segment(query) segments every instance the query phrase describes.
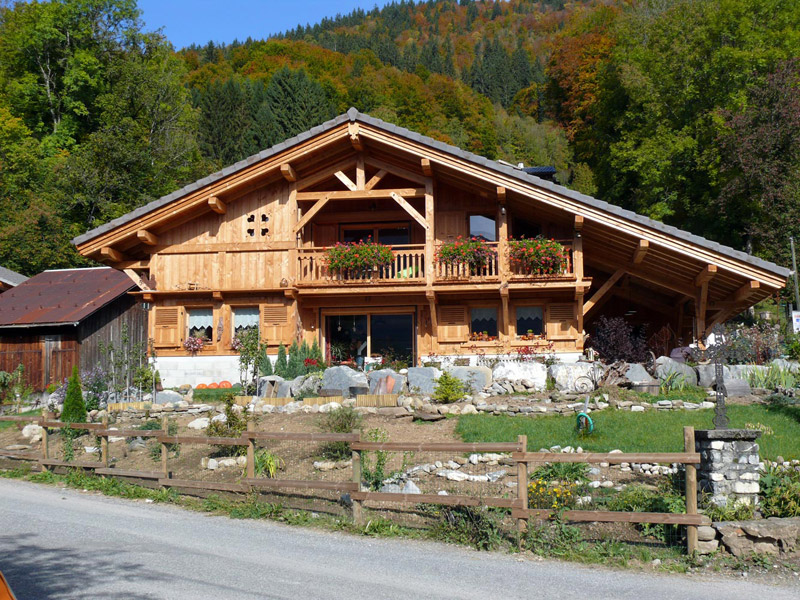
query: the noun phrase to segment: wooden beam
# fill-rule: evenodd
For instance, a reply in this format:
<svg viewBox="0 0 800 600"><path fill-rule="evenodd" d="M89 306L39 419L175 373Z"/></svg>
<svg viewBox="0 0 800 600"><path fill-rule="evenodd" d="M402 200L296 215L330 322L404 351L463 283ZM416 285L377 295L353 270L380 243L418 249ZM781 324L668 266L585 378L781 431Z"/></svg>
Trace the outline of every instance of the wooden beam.
<svg viewBox="0 0 800 600"><path fill-rule="evenodd" d="M298 223L294 226L294 232L297 233L326 205L329 200L328 196L325 196L314 204L309 211L305 213Z"/></svg>
<svg viewBox="0 0 800 600"><path fill-rule="evenodd" d="M138 286L140 290L145 291L151 291L151 289L141 276L132 269L127 268L122 271Z"/></svg>
<svg viewBox="0 0 800 600"><path fill-rule="evenodd" d="M506 188L499 185L496 189L497 198L499 203L504 204L506 201Z"/></svg>
<svg viewBox="0 0 800 600"><path fill-rule="evenodd" d="M695 277L695 285L699 287L708 282L716 275L717 271L717 266L713 264L709 264Z"/></svg>
<svg viewBox="0 0 800 600"><path fill-rule="evenodd" d="M302 190L317 184L333 176L336 171L342 171L356 167L356 160L353 156L325 168L316 173L307 176L301 179L296 182L298 192Z"/></svg>
<svg viewBox="0 0 800 600"><path fill-rule="evenodd" d="M297 182L297 175L293 167L288 163L283 163L280 167L280 171L282 175L287 181L292 182Z"/></svg>
<svg viewBox="0 0 800 600"><path fill-rule="evenodd" d="M397 193L391 190L390 196L427 231L429 229L429 225L425 218L412 206L407 201L407 200Z"/></svg>
<svg viewBox="0 0 800 600"><path fill-rule="evenodd" d="M428 158L421 158L421 166L423 174L428 177L431 177L433 174L431 163Z"/></svg>
<svg viewBox="0 0 800 600"><path fill-rule="evenodd" d="M383 189L361 190L346 190L310 192L297 192L297 201L319 200L326 196L330 200L350 200L369 199L392 198L392 194L398 194L406 198L425 197L425 188L402 188L398 189Z"/></svg>
<svg viewBox="0 0 800 600"><path fill-rule="evenodd" d="M649 240L640 239L634 252L631 261L634 264L640 264L644 259L649 249Z"/></svg>
<svg viewBox="0 0 800 600"><path fill-rule="evenodd" d="M675 280L664 275L656 275L648 273L629 267L625 267L625 271L631 276L648 282L691 298L694 298L696 294L696 288L683 285ZM591 264L598 265L612 271L620 267L619 263L615 263L606 257L601 256L596 252L584 254L585 261Z"/></svg>
<svg viewBox="0 0 800 600"><path fill-rule="evenodd" d="M373 156L367 155L365 158L366 163L370 165L387 171L398 176L421 185L425 185L426 181L426 177L404 168L382 160L378 159Z"/></svg>
<svg viewBox="0 0 800 600"><path fill-rule="evenodd" d="M227 205L221 200L215 196L210 196L208 199L208 205L211 209L213 211L219 214L225 214L227 210Z"/></svg>
<svg viewBox="0 0 800 600"><path fill-rule="evenodd" d="M759 281L751 280L737 290L733 296L734 303L742 303L748 301L752 295L760 289L760 285Z"/></svg>
<svg viewBox="0 0 800 600"><path fill-rule="evenodd" d="M356 185L358 190L364 190L366 185L365 180L366 173L365 170L365 165L363 155L359 155L357 160L356 171Z"/></svg>
<svg viewBox="0 0 800 600"><path fill-rule="evenodd" d="M117 250L111 247L107 246L101 248L100 252L101 258L117 263L127 260L124 254Z"/></svg>
<svg viewBox="0 0 800 600"><path fill-rule="evenodd" d="M335 177L341 181L350 191L354 191L358 190L358 186L342 171L338 171L334 173Z"/></svg>
<svg viewBox="0 0 800 600"><path fill-rule="evenodd" d="M145 229L141 229L137 231L137 238L143 243L147 245L154 246L158 244L158 238L156 235Z"/></svg>
<svg viewBox="0 0 800 600"><path fill-rule="evenodd" d="M348 132L350 141L356 151L363 152L364 148L363 142L359 134L359 127L358 123L352 123L352 122L348 124Z"/></svg>
<svg viewBox="0 0 800 600"><path fill-rule="evenodd" d="M583 315L585 318L588 314L597 304L611 289L626 272L624 269L618 269L597 291L589 300L584 303L583 308Z"/></svg>
<svg viewBox="0 0 800 600"><path fill-rule="evenodd" d="M384 169L380 169L366 184L364 188L366 190L371 190L389 173Z"/></svg>
<svg viewBox="0 0 800 600"><path fill-rule="evenodd" d="M695 303L696 332L698 337L698 341L702 341L706 327L706 316L708 300L708 281L701 284Z"/></svg>

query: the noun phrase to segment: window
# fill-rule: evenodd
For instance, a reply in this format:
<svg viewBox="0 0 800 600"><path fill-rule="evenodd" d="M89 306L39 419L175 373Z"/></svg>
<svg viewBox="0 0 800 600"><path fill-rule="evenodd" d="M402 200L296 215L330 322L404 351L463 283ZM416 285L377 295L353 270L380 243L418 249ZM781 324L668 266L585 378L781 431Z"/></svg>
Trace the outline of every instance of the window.
<svg viewBox="0 0 800 600"><path fill-rule="evenodd" d="M188 311L188 335L191 337L202 337L209 341L213 340L213 310L210 308L193 308Z"/></svg>
<svg viewBox="0 0 800 600"><path fill-rule="evenodd" d="M524 238L531 239L541 235L542 231L540 225L536 224L520 219L514 219L512 222L512 228L513 236L518 239Z"/></svg>
<svg viewBox="0 0 800 600"><path fill-rule="evenodd" d="M470 308L471 331L473 335L485 333L490 337L497 337L498 333L498 313L497 308L487 307L489 308Z"/></svg>
<svg viewBox="0 0 800 600"><path fill-rule="evenodd" d="M542 335L544 332L544 321L543 308L540 306L520 306L516 308L516 332L518 336L529 335Z"/></svg>
<svg viewBox="0 0 800 600"><path fill-rule="evenodd" d="M259 307L233 307L233 322L234 336L239 337L250 331L258 331L259 327Z"/></svg>
<svg viewBox="0 0 800 600"><path fill-rule="evenodd" d="M470 237L476 237L489 242L497 242L496 223L495 219L481 215L471 215L469 218L469 233Z"/></svg>
<svg viewBox="0 0 800 600"><path fill-rule="evenodd" d="M341 241L345 243L349 243L365 241L369 238L374 242L389 245L401 245L410 243L410 231L408 225L398 225L376 226L371 225L367 226L350 226L341 230Z"/></svg>

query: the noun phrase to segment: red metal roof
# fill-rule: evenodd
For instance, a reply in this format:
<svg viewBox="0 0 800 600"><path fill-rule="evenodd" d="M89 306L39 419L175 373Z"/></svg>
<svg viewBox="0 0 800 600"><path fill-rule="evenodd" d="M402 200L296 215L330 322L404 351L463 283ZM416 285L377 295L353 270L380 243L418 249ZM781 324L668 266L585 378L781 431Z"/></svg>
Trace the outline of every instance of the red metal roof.
<svg viewBox="0 0 800 600"><path fill-rule="evenodd" d="M133 281L121 271L108 267L95 268L56 270L46 271L36 275L0 295L0 327L54 324L69 324L79 322L107 304L129 291L134 285Z"/></svg>

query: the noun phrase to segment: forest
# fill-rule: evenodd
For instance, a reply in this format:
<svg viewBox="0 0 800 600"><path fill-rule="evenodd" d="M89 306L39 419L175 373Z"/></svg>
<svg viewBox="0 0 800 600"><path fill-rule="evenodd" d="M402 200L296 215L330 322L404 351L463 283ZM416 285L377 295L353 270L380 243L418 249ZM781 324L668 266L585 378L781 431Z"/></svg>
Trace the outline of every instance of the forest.
<svg viewBox="0 0 800 600"><path fill-rule="evenodd" d="M338 15L263 39L248 39L225 44L201 41L187 48L174 48L159 31L145 31L135 0L53 0L0 4L0 265L25 274L85 264L69 243L74 236L356 106L361 111L490 158L531 165L554 165L560 184L788 266L788 236L800 234L800 92L800 4L795 0L621 0L399 1L371 10Z"/></svg>

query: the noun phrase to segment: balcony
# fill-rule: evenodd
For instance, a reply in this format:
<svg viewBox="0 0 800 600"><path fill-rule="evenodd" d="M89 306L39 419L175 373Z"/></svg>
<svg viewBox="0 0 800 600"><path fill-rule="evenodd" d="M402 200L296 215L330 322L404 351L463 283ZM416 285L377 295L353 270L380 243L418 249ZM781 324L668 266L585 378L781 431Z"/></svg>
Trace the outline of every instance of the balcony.
<svg viewBox="0 0 800 600"><path fill-rule="evenodd" d="M342 287L426 285L426 249L424 244L392 246L393 259L390 265L366 270L331 271L328 266L326 249L321 247L302 248L297 250L297 267L295 285L300 288L317 288ZM509 263L508 258L500 248L504 245L499 242L487 243L492 251L489 259L484 265L474 266L462 264L445 264L434 262L431 283L437 285L486 284L493 287L504 281L515 284L574 281L576 277L573 268L572 240L560 241L567 251L567 259L561 272L553 274L541 274L514 263Z"/></svg>

